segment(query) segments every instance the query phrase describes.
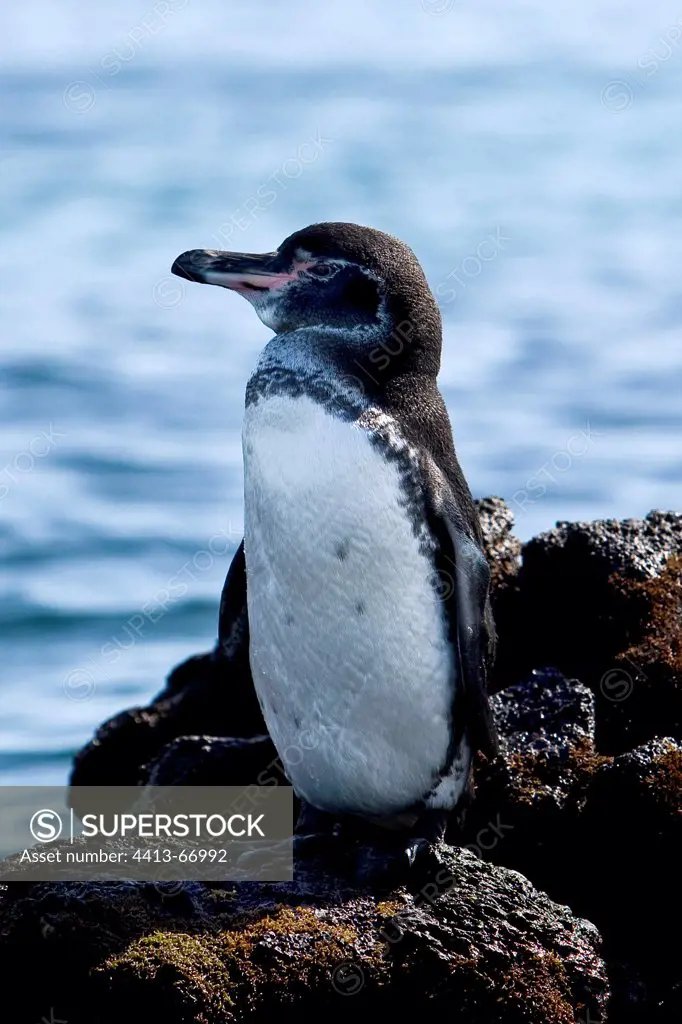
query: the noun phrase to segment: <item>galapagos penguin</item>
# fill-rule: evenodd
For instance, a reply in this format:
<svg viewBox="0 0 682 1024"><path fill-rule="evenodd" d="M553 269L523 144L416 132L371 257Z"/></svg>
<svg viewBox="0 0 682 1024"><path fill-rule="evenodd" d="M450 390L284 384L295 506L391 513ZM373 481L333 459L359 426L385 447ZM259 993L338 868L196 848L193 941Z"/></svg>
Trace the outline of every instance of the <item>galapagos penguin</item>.
<svg viewBox="0 0 682 1024"><path fill-rule="evenodd" d="M273 333L247 385L242 439L244 463L244 538L230 566L221 601L218 648L226 658L247 657L262 713L289 780L304 804L298 831L314 831L319 822L367 821L398 833L401 856L410 864L443 837L448 816L466 801L474 752L495 753L497 740L485 685L495 653L495 631L489 596L489 573L475 504L456 457L450 421L437 384L442 345L440 312L416 256L403 242L377 229L339 222L316 224L292 234L273 253L249 254L198 249L181 254L171 271L186 280L222 286L244 296Z"/></svg>

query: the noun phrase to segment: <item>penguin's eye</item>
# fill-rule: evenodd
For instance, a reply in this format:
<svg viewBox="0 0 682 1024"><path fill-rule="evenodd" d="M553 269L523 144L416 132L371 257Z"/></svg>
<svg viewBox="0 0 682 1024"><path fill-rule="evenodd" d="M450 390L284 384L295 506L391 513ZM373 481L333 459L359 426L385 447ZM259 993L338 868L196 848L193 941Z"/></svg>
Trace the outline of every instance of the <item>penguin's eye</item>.
<svg viewBox="0 0 682 1024"><path fill-rule="evenodd" d="M307 273L318 278L327 278L333 276L336 272L338 268L328 263L319 262L314 264L307 269Z"/></svg>

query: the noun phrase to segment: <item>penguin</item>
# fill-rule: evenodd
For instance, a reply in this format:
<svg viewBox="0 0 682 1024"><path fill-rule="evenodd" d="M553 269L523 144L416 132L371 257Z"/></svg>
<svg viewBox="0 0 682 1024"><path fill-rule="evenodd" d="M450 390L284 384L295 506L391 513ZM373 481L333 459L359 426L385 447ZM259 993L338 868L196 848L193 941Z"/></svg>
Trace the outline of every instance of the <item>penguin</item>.
<svg viewBox="0 0 682 1024"><path fill-rule="evenodd" d="M344 823L365 823L390 841L409 867L443 840L449 819L465 807L471 791L472 760L477 750L491 758L498 748L486 683L495 658L496 635L490 600L490 573L475 505L456 455L450 420L437 384L442 348L441 314L416 256L406 244L383 231L350 223L326 222L297 231L272 252L256 254L197 249L181 254L171 271L186 280L223 287L247 298L262 322L273 331L247 384L242 436L244 472L244 537L230 566L221 599L218 646L224 658L247 660L264 720L302 808L296 833L342 835Z"/></svg>

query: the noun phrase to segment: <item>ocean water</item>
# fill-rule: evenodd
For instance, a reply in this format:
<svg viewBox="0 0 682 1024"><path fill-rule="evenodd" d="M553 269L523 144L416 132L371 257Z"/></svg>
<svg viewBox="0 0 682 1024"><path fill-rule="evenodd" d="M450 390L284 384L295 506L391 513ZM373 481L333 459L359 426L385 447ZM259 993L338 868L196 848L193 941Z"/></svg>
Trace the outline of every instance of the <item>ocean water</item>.
<svg viewBox="0 0 682 1024"><path fill-rule="evenodd" d="M642 516L652 508L682 508L681 402L682 244L682 136L678 126L682 90L681 9L658 0L643 4L586 0L549 8L538 0L414 0L282 5L186 0L108 5L32 0L7 10L0 44L1 326L0 605L4 640L0 689L0 783L62 783L74 752L106 716L152 697L175 662L213 645L220 588L242 528L240 427L245 381L269 333L235 294L181 283L168 270L178 252L198 246L268 251L293 230L321 219L353 220L383 228L405 239L420 257L443 308L445 344L441 379L462 463L475 495L503 495L516 511L516 534L525 539L563 519Z"/></svg>

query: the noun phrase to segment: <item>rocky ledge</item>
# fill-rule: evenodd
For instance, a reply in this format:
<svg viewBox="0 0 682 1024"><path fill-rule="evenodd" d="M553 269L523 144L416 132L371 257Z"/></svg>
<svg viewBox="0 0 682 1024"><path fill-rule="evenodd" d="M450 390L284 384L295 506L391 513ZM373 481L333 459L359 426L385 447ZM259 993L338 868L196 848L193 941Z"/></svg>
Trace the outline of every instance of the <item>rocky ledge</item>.
<svg viewBox="0 0 682 1024"><path fill-rule="evenodd" d="M168 1024L306 1020L305 1013L338 1011L363 1021L381 1011L401 1014L416 1009L454 1013L461 1022L498 1021L565 1024L603 1019L608 989L597 928L553 902L517 872L484 863L470 852L445 847L437 880L416 892L377 893L357 888L352 879L332 875L325 859L304 856L298 863L295 883L239 883L222 887L187 883L79 886L71 899L69 883L12 884L1 916L6 999L23 1008L34 1022L50 1007L69 1024L140 1024L159 1019ZM33 984L28 991L21 971L28 961L34 967ZM39 980L34 976L40 952Z"/></svg>
<svg viewBox="0 0 682 1024"><path fill-rule="evenodd" d="M465 1023L673 1024L682 1018L682 992L674 929L682 911L682 890L677 879L682 825L682 515L653 511L644 521L564 523L522 546L512 535L512 515L500 498L478 503L495 586L493 597L500 638L492 704L502 739L500 756L476 765L476 795L462 829L454 826L435 876L427 884L376 891L361 887L318 853L300 852L294 883L68 885L13 881L0 895L0 933L5 969L5 1000L15 1021L63 1020L71 1024L163 1019L169 1022L285 1021L319 1009L369 1017L377 1011L446 1011ZM262 784L285 782L246 673L209 653L188 660L171 673L164 689L148 707L132 709L105 723L75 761L72 784ZM26 964L31 964L31 987L22 980Z"/></svg>

